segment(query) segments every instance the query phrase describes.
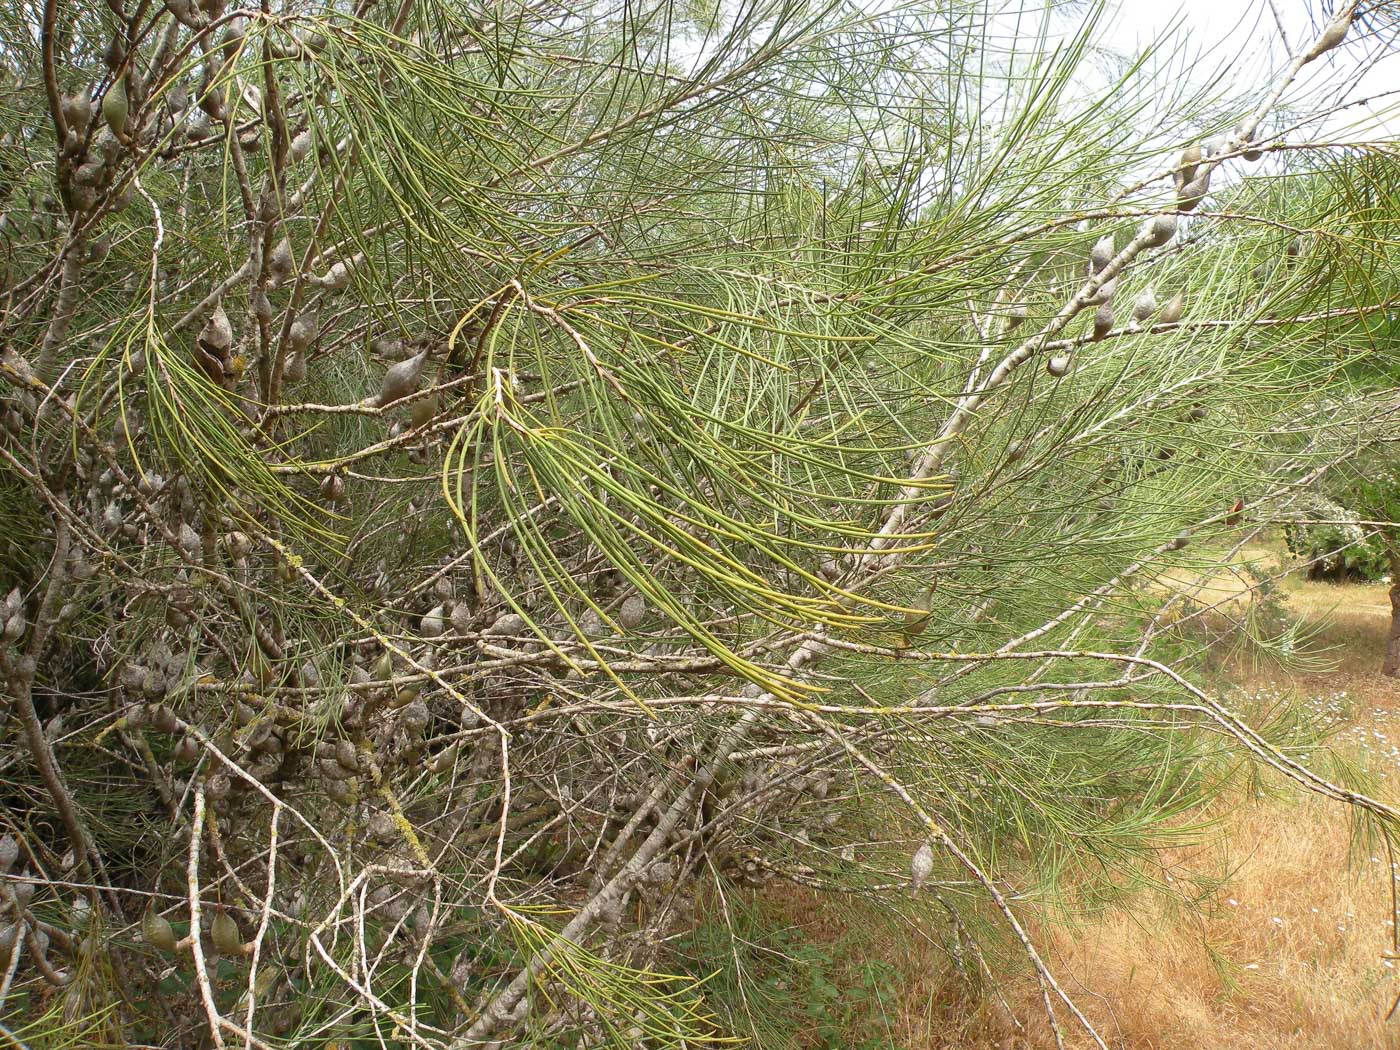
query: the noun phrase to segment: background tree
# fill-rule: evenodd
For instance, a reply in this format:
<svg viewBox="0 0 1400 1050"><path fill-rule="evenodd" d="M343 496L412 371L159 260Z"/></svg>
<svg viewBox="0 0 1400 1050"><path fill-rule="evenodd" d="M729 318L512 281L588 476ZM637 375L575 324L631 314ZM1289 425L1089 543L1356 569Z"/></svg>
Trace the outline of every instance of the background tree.
<svg viewBox="0 0 1400 1050"><path fill-rule="evenodd" d="M1342 580L1350 578L1390 581L1391 622L1381 672L1391 677L1400 674L1400 533L1400 478L1394 462L1394 438L1387 428L1376 432L1362 454L1341 465L1320 481L1301 518L1287 525L1289 547L1309 564L1309 573L1315 578Z"/></svg>
<svg viewBox="0 0 1400 1050"><path fill-rule="evenodd" d="M1145 55L1100 87L1090 62L1100 9L1009 13L963 0L868 10L784 0L741 6L481 7L459 0L343 5L47 2L4 14L5 225L4 654L4 1002L21 1038L103 1045L304 1045L361 1038L415 1045L692 1046L754 1024L713 996L668 936L725 907L734 885L777 877L884 904L963 964L971 981L1003 967L1006 942L1035 970L1054 1029L1082 1017L1037 952L1023 920L1040 903L1090 906L1146 879L1146 865L1245 759L1352 808L1389 841L1395 812L1319 762L1315 729L1232 710L1197 684L1165 570L1210 572L1389 418L1352 371L1378 348L1368 327L1395 292L1383 226L1396 211L1393 149L1319 135L1369 48L1394 30L1390 5L1341 4L1265 85L1237 96L1182 87L1186 52Z"/></svg>

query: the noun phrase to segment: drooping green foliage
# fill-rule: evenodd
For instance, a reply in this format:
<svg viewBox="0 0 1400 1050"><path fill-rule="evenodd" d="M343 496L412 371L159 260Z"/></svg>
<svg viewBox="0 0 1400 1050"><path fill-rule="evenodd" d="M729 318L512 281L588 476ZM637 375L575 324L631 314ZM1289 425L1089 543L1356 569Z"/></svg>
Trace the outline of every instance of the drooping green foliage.
<svg viewBox="0 0 1400 1050"><path fill-rule="evenodd" d="M1 463L7 732L0 817L20 850L9 872L38 891L6 913L27 944L0 996L24 1016L97 1045L396 1041L419 1046L689 1046L752 1038L773 1025L734 1004L749 976L684 948L731 920L711 911L736 885L783 878L892 909L979 975L1019 950L1063 1025L1077 1013L1025 931L1028 911L1095 907L1151 882L1154 851L1204 831L1202 809L1244 761L1351 806L1389 837L1394 811L1318 763L1318 727L1231 710L1193 680L1209 610L1180 593L1385 433L1397 215L1392 145L1323 135L1363 50L1394 30L1385 5L1342 6L1318 32L1344 31L1348 44L1280 65L1260 88L1205 74L1185 34L1121 62L1097 49L1104 11L1078 4L1019 10L958 0L862 9L818 2L503 8L446 0L226 9L220 1L142 8L58 1L0 18L10 68L0 101L6 254ZM931 859L910 897L910 856Z"/></svg>

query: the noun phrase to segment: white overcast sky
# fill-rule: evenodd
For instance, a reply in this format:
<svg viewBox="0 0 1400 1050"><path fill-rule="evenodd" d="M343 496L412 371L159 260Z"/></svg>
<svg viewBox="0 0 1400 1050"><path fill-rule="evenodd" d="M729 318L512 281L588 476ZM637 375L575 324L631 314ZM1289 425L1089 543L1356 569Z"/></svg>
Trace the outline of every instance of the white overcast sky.
<svg viewBox="0 0 1400 1050"><path fill-rule="evenodd" d="M1191 49L1203 51L1198 68L1212 73L1227 64L1231 81L1240 88L1253 82L1262 87L1266 70L1278 71L1286 61L1278 23L1267 0L1114 0L1110 6L1116 10L1105 20L1103 44L1128 54L1140 50L1176 26L1181 26ZM1390 93L1365 107L1356 107L1330 124L1337 131L1347 127L1349 138L1365 124L1365 138L1400 138L1400 53L1394 48L1345 94L1348 100ZM1274 0L1292 54L1314 38L1324 19L1317 0ZM1382 50L1374 41L1353 41L1362 27L1354 26L1346 47L1319 61L1350 66L1370 53Z"/></svg>

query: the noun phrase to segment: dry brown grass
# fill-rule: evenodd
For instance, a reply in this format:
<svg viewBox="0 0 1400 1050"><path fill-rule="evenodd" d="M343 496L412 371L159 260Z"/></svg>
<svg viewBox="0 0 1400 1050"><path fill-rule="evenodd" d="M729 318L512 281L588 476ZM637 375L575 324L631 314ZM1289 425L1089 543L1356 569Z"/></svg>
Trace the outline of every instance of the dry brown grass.
<svg viewBox="0 0 1400 1050"><path fill-rule="evenodd" d="M1052 933L1050 959L1069 988L1079 990L1078 1002L1113 1045L1138 1050L1197 1050L1202 1047L1350 1050L1400 1046L1400 1029L1382 1019L1396 985L1396 973L1381 956L1391 946L1383 855L1365 856L1354 874L1349 867L1347 826L1322 804L1284 805L1244 804L1228 823L1226 839L1214 849L1176 862L1178 876L1230 873L1198 915L1150 903L1132 912L1121 910L1086 928ZM1008 1045L1040 1048L1054 1045L1028 988L1017 995L1018 1014L1031 1020L1031 1031ZM1073 1038L1070 1046L1091 1046L1087 1039Z"/></svg>
<svg viewBox="0 0 1400 1050"><path fill-rule="evenodd" d="M1196 1050L1223 1047L1257 1050L1333 1050L1400 1047L1400 1016L1388 1023L1383 1016L1400 987L1400 963L1383 958L1392 943L1386 857L1381 853L1350 856L1349 825L1335 806L1315 800L1236 798L1222 823L1222 835L1207 848L1164 857L1164 870L1185 885L1202 878L1222 880L1199 913L1149 901L1073 930L1049 930L1049 960L1111 1045L1129 1050ZM1246 691L1285 690L1333 707L1341 723L1339 741L1349 742L1380 779L1384 796L1400 797L1400 713L1400 683L1378 674L1389 620L1388 596L1383 585L1332 585L1290 577L1282 586L1290 614L1326 622L1315 642L1328 648L1336 669L1323 674L1295 675L1235 667L1236 679ZM986 1037L966 1043L968 1050L1051 1047L1054 1041L1039 1014L1035 989L1028 983L1016 989L1013 1004L1029 1029L1011 1039ZM1236 584L1228 574L1211 581L1203 600L1228 598ZM1267 565L1277 554L1266 548L1245 553ZM909 1048L941 1045L910 1040ZM1076 1035L1070 1046L1092 1045Z"/></svg>
<svg viewBox="0 0 1400 1050"><path fill-rule="evenodd" d="M1349 823L1335 805L1294 797L1249 797L1242 792L1219 805L1220 834L1207 845L1162 856L1162 874L1191 896L1205 899L1199 909L1182 906L1169 896L1147 897L1078 927L1046 926L1037 931L1051 968L1115 1050L1377 1050L1400 1047L1400 1011L1390 1023L1383 1016L1400 989L1400 962L1383 958L1392 944L1387 860L1381 851L1352 855ZM1314 640L1329 649L1336 668L1324 674L1290 675L1237 662L1222 671L1248 693L1273 691L1329 708L1339 724L1338 745L1352 750L1378 775L1381 795L1400 799L1400 683L1378 674L1390 613L1384 586L1338 586L1289 577L1281 588L1290 615L1327 623ZM1041 1050L1055 1045L1041 1014L1038 989L1028 976L1003 990L1021 1029L994 1002L967 1002L917 941L894 934L854 937L862 952L890 964L900 975L899 1009L888 1042L901 1050ZM852 933L822 910L799 889L780 906L815 942L847 941ZM1227 571L1211 581L1199 600L1212 602L1244 596L1244 580ZM1280 563L1280 548L1263 546L1246 551L1241 558L1266 567ZM1067 1043L1076 1048L1093 1044L1065 1025Z"/></svg>

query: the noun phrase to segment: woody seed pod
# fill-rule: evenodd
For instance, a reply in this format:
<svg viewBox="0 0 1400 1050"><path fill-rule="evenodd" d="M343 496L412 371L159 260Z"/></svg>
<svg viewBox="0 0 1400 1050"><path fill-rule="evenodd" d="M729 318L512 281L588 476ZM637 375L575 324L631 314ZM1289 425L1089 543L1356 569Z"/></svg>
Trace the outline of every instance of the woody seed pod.
<svg viewBox="0 0 1400 1050"><path fill-rule="evenodd" d="M1344 4L1337 12L1303 58L1303 62L1309 62L1338 46L1345 37L1354 15L1356 5Z"/></svg>
<svg viewBox="0 0 1400 1050"><path fill-rule="evenodd" d="M929 842L925 841L914 854L911 860L911 893L916 894L933 870L934 864L934 856L932 848Z"/></svg>
<svg viewBox="0 0 1400 1050"><path fill-rule="evenodd" d="M521 635L528 630L526 622L522 616L513 612L503 614L482 633L488 636L510 636Z"/></svg>
<svg viewBox="0 0 1400 1050"><path fill-rule="evenodd" d="M251 544L248 537L242 531L232 531L224 536L224 541L231 557L236 560L244 558L251 552Z"/></svg>
<svg viewBox="0 0 1400 1050"><path fill-rule="evenodd" d="M380 811L374 813L366 823L366 830L371 837L385 844L394 842L400 835L392 816L388 813ZM394 922L406 915L408 911L407 901L400 895L396 895L393 888L386 885L377 892L375 902Z"/></svg>
<svg viewBox="0 0 1400 1050"><path fill-rule="evenodd" d="M341 291L349 287L354 272L357 267L354 259L336 261L319 282L320 286L331 291Z"/></svg>
<svg viewBox="0 0 1400 1050"><path fill-rule="evenodd" d="M1180 320L1184 307L1184 292L1178 291L1162 310L1159 320L1166 323L1175 323Z"/></svg>
<svg viewBox="0 0 1400 1050"><path fill-rule="evenodd" d="M426 763L429 772L440 773L449 767L455 758L457 751L456 745L452 745L430 756Z"/></svg>
<svg viewBox="0 0 1400 1050"><path fill-rule="evenodd" d="M337 503L344 497L345 485L343 478L335 474L331 474L324 477L319 486L319 492L322 499L328 503Z"/></svg>
<svg viewBox="0 0 1400 1050"><path fill-rule="evenodd" d="M129 663L122 666L118 676L118 681L121 687L130 694L134 695L144 693L148 672L146 668L138 664ZM144 710L137 705L128 716L128 723L134 726L138 726L144 722Z"/></svg>
<svg viewBox="0 0 1400 1050"><path fill-rule="evenodd" d="M473 619L472 611L466 603L457 603L453 608L451 615L451 624L455 632L459 634L466 634L471 630Z"/></svg>
<svg viewBox="0 0 1400 1050"><path fill-rule="evenodd" d="M291 349L299 354L305 351L315 339L318 333L318 326L315 316L310 310L299 315L293 322L289 329L288 340Z"/></svg>
<svg viewBox="0 0 1400 1050"><path fill-rule="evenodd" d="M378 402L380 407L387 406L413 393L418 387L423 367L427 357L427 348L416 355L387 369L382 381Z"/></svg>
<svg viewBox="0 0 1400 1050"><path fill-rule="evenodd" d="M334 755L336 762L349 771L354 772L359 769L359 758L354 743L341 737L334 745Z"/></svg>
<svg viewBox="0 0 1400 1050"><path fill-rule="evenodd" d="M77 95L64 96L61 100L60 107L65 121L69 127L81 134L85 131L91 118L93 110L92 103L86 88Z"/></svg>
<svg viewBox="0 0 1400 1050"><path fill-rule="evenodd" d="M644 621L647 609L645 599L639 594L634 593L628 596L623 602L617 614L617 619L620 625L629 630L634 629Z"/></svg>
<svg viewBox="0 0 1400 1050"><path fill-rule="evenodd" d="M371 351L376 355L391 361L397 361L404 357L404 344L402 340L385 336L375 338L371 345Z"/></svg>
<svg viewBox="0 0 1400 1050"><path fill-rule="evenodd" d="M11 615L5 622L3 630L3 638L7 641L16 641L23 636L27 625L27 621L23 610L19 610Z"/></svg>
<svg viewBox="0 0 1400 1050"><path fill-rule="evenodd" d="M8 873L12 870L19 857L20 852L18 842L14 835L7 833L0 839L0 872Z"/></svg>
<svg viewBox="0 0 1400 1050"><path fill-rule="evenodd" d="M1029 314L1028 307L1024 304L1015 304L1007 315L1006 329L1008 332L1014 329L1022 323L1028 318Z"/></svg>
<svg viewBox="0 0 1400 1050"><path fill-rule="evenodd" d="M220 802L227 798L232 789L232 783L229 774L220 772L215 774L207 779L205 787L207 798L216 803Z"/></svg>
<svg viewBox="0 0 1400 1050"><path fill-rule="evenodd" d="M144 694L149 698L157 700L164 696L169 690L169 680L167 675L162 671L156 668L151 668L147 673L144 685Z"/></svg>
<svg viewBox="0 0 1400 1050"><path fill-rule="evenodd" d="M1185 548L1189 543L1191 534L1191 530L1187 528L1178 533L1169 544L1169 549L1174 550L1179 550Z"/></svg>
<svg viewBox="0 0 1400 1050"><path fill-rule="evenodd" d="M1112 260L1115 254L1114 239L1112 235L1108 234L1103 236L1095 242L1090 253L1090 262L1094 273L1105 268Z"/></svg>
<svg viewBox="0 0 1400 1050"><path fill-rule="evenodd" d="M175 950L177 940L170 922L154 910L153 906L147 908L142 919L142 936L147 943L158 950L167 952Z"/></svg>
<svg viewBox="0 0 1400 1050"><path fill-rule="evenodd" d="M401 715L399 716L400 724L409 735L415 736L421 734L426 728L431 717L426 704L420 699L416 699L403 708Z"/></svg>
<svg viewBox="0 0 1400 1050"><path fill-rule="evenodd" d="M1158 247L1169 242L1176 233L1178 224L1176 216L1168 214L1163 214L1154 217L1143 225L1142 235L1147 247Z"/></svg>
<svg viewBox="0 0 1400 1050"><path fill-rule="evenodd" d="M409 409L411 425L415 428L419 428L427 424L438 412L438 397L435 391L426 397L418 399L411 404Z"/></svg>
<svg viewBox="0 0 1400 1050"><path fill-rule="evenodd" d="M298 669L301 683L304 687L313 688L321 684L320 673L316 665L308 658L302 662Z"/></svg>
<svg viewBox="0 0 1400 1050"><path fill-rule="evenodd" d="M274 286L281 283L291 272L294 264L289 240L284 236L274 247L268 257L268 271L272 278Z"/></svg>
<svg viewBox="0 0 1400 1050"><path fill-rule="evenodd" d="M210 936L213 946L219 953L227 955L236 955L241 953L242 945L242 938L235 920L222 908L215 913L210 926Z"/></svg>
<svg viewBox="0 0 1400 1050"><path fill-rule="evenodd" d="M1135 321L1141 323L1146 321L1156 312L1157 304L1154 289L1150 286L1140 293L1135 300L1132 309L1132 316Z"/></svg>
<svg viewBox="0 0 1400 1050"><path fill-rule="evenodd" d="M1178 189L1190 183L1196 178L1197 168L1202 158L1202 151L1199 143L1194 143L1183 150L1178 165L1178 169L1174 174L1173 178Z"/></svg>
<svg viewBox="0 0 1400 1050"><path fill-rule="evenodd" d="M578 630L583 637L590 640L596 640L607 636L610 632L608 625L596 611L590 609L578 620Z"/></svg>
<svg viewBox="0 0 1400 1050"><path fill-rule="evenodd" d="M120 139L124 137L129 117L129 107L125 81L119 77L108 89L103 99L102 110L104 118L114 134Z"/></svg>
<svg viewBox="0 0 1400 1050"><path fill-rule="evenodd" d="M230 61L235 58L246 36L246 20L240 16L233 19L229 22L217 46L218 49L225 61Z"/></svg>
<svg viewBox="0 0 1400 1050"><path fill-rule="evenodd" d="M250 302L253 314L256 320L262 325L270 324L273 314L272 305L266 293L260 288L256 288L250 296Z"/></svg>
<svg viewBox="0 0 1400 1050"><path fill-rule="evenodd" d="M1111 301L1116 291L1117 277L1104 281L1087 301L1088 304L1103 304Z"/></svg>
<svg viewBox="0 0 1400 1050"><path fill-rule="evenodd" d="M1112 329L1114 321L1114 313L1111 303L1106 302L1096 309L1093 321L1092 340L1096 342L1106 337Z"/></svg>
<svg viewBox="0 0 1400 1050"><path fill-rule="evenodd" d="M342 780L326 780L323 785L327 795L341 805L347 805L352 802L355 794L350 782Z"/></svg>
<svg viewBox="0 0 1400 1050"><path fill-rule="evenodd" d="M1046 368L1049 375L1056 378L1060 378L1067 374L1071 367L1071 358L1067 355L1056 355L1047 359Z"/></svg>
<svg viewBox="0 0 1400 1050"><path fill-rule="evenodd" d="M439 638L445 631L446 611L443 605L436 605L423 616L420 622L420 633L423 638Z"/></svg>
<svg viewBox="0 0 1400 1050"><path fill-rule="evenodd" d="M297 134L290 143L289 156L293 163L298 163L311 153L313 141L309 128Z"/></svg>
<svg viewBox="0 0 1400 1050"><path fill-rule="evenodd" d="M903 632L907 639L923 634L931 620L932 597L937 584L930 584L914 599L904 617Z"/></svg>
<svg viewBox="0 0 1400 1050"><path fill-rule="evenodd" d="M272 1011L269 1021L269 1028L274 1035L286 1036L299 1021L301 1015L299 1010L293 1005L287 1005Z"/></svg>
<svg viewBox="0 0 1400 1050"><path fill-rule="evenodd" d="M393 678L393 664L391 655L387 650L380 654L374 665L373 670L374 676L378 681L386 682Z"/></svg>
<svg viewBox="0 0 1400 1050"><path fill-rule="evenodd" d="M173 734L180 729L180 721L171 708L161 703L152 713L151 724L157 731L167 734ZM152 676L147 672L147 680Z"/></svg>
<svg viewBox="0 0 1400 1050"><path fill-rule="evenodd" d="M177 541L180 548L192 561L199 561L202 554L202 542L199 536L187 522L182 522L177 535Z"/></svg>
<svg viewBox="0 0 1400 1050"><path fill-rule="evenodd" d="M182 737L176 746L173 753L176 761L182 764L192 764L199 756L199 746L197 741L194 737L187 735Z"/></svg>
<svg viewBox="0 0 1400 1050"><path fill-rule="evenodd" d="M187 114L186 119L185 135L189 141L198 142L208 137L211 133L211 120L208 113L202 108Z"/></svg>
<svg viewBox="0 0 1400 1050"><path fill-rule="evenodd" d="M1209 177L1207 173L1202 173L1193 180L1182 187L1178 192L1178 207L1184 211L1191 211L1195 209L1208 193L1209 185Z"/></svg>
<svg viewBox="0 0 1400 1050"><path fill-rule="evenodd" d="M96 190L90 186L79 184L70 189L68 199L73 212L86 212L91 210L96 206Z"/></svg>
<svg viewBox="0 0 1400 1050"><path fill-rule="evenodd" d="M220 301L216 305L213 311L199 335L197 341L202 349L221 358L226 357L232 345L233 335L228 317Z"/></svg>

